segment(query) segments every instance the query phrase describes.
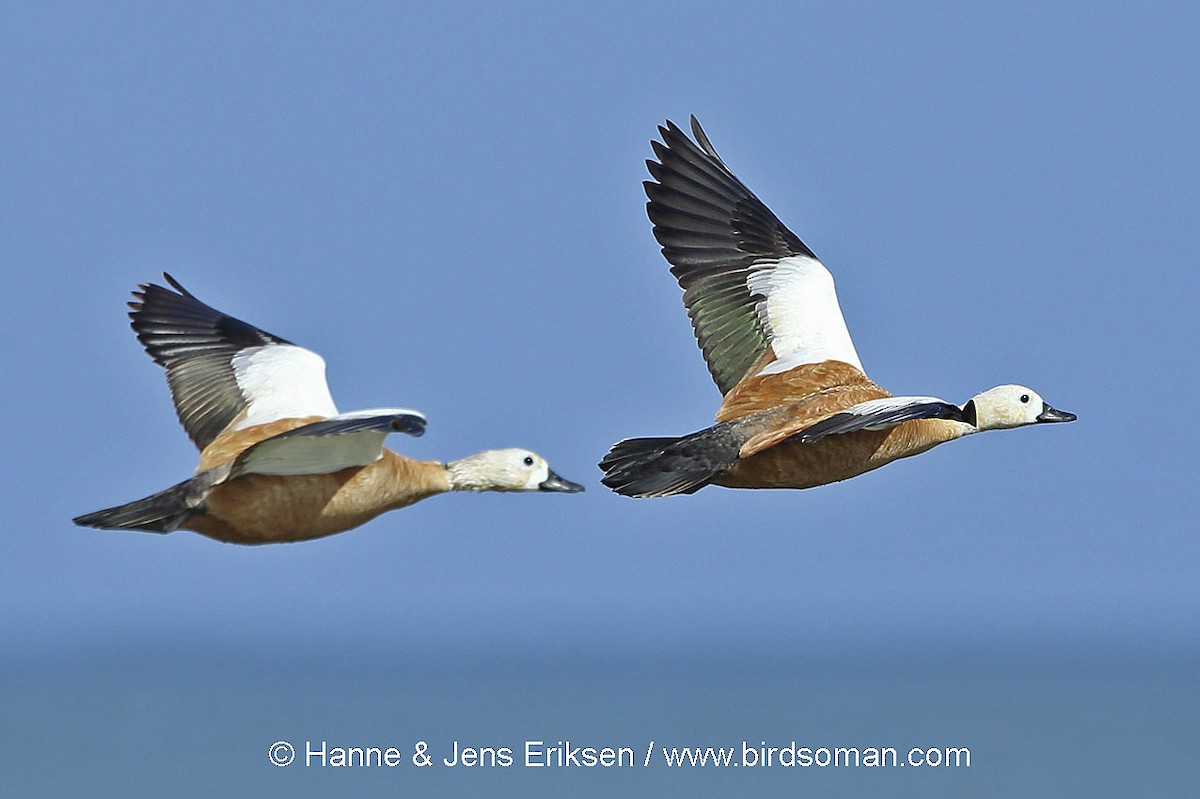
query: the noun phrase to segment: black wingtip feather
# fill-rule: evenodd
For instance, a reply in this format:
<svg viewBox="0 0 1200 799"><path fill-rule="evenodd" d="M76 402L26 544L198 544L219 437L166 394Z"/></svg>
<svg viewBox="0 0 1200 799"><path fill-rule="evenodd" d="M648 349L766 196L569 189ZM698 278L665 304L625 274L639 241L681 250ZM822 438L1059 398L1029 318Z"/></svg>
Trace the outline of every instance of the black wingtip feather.
<svg viewBox="0 0 1200 799"><path fill-rule="evenodd" d="M128 302L130 325L150 357L166 370L179 419L195 444L202 449L244 409L244 401L230 365L232 357L244 348L275 344L291 344L287 340L230 316L202 302L169 273L164 272L163 277L170 287L151 282L140 284Z"/></svg>
<svg viewBox="0 0 1200 799"><path fill-rule="evenodd" d="M171 275L164 270L163 276L169 285L184 297L193 298L193 295L185 288Z"/></svg>
<svg viewBox="0 0 1200 799"><path fill-rule="evenodd" d="M743 277L750 269L763 270L783 259L795 256L815 257L811 250L793 233L726 166L694 114L689 116L692 138L670 119L657 127L661 140L650 141L655 159L645 162L653 180L643 182L653 233L674 275L686 292L684 300L709 369L723 395L740 381L768 345L768 333L756 311L759 298L752 295ZM725 276L736 273L743 278L736 288Z"/></svg>
<svg viewBox="0 0 1200 799"><path fill-rule="evenodd" d="M694 114L690 116L690 123L692 132L697 144L703 150L709 155L719 161L721 160L714 147L701 126L697 118Z"/></svg>

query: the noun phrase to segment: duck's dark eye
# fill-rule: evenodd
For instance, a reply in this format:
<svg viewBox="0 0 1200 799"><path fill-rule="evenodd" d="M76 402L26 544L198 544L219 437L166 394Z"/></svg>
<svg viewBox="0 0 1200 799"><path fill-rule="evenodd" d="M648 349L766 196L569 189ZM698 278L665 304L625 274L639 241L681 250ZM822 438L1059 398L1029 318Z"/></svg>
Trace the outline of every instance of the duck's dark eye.
<svg viewBox="0 0 1200 799"><path fill-rule="evenodd" d="M534 459L530 456L526 456L523 461L526 466L532 466L534 463Z"/></svg>
<svg viewBox="0 0 1200 799"><path fill-rule="evenodd" d="M1028 403L1030 400L1030 396L1027 394L1022 394L1019 400L1023 403Z"/></svg>

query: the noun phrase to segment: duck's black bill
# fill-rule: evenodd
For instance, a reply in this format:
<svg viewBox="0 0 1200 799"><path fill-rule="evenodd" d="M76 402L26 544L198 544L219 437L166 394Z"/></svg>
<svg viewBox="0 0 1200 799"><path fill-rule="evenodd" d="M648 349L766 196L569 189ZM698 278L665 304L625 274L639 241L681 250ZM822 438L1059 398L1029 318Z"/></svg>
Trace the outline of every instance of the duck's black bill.
<svg viewBox="0 0 1200 799"><path fill-rule="evenodd" d="M585 491L584 486L567 480L552 471L550 471L547 479L538 485L540 491L571 493L576 493Z"/></svg>
<svg viewBox="0 0 1200 799"><path fill-rule="evenodd" d="M1036 418L1036 422L1041 423L1068 422L1075 421L1078 417L1072 413L1058 410L1052 407L1048 403L1043 403L1043 410Z"/></svg>

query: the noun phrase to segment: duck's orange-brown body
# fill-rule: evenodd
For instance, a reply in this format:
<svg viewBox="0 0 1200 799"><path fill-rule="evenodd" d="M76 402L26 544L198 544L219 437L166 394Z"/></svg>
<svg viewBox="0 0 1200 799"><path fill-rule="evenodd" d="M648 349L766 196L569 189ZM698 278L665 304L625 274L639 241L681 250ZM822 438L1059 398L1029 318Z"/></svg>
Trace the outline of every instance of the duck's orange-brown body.
<svg viewBox="0 0 1200 799"><path fill-rule="evenodd" d="M809 488L847 479L880 467L898 459L919 454L937 445L964 435L966 426L959 422L934 419L907 421L889 429L876 431L859 431L823 439L814 443L782 442L736 462L713 480L713 484L738 488Z"/></svg>
<svg viewBox="0 0 1200 799"><path fill-rule="evenodd" d="M330 535L356 527L387 511L403 507L450 489L445 466L437 461L414 461L385 448L380 459L366 466L348 468L328 474L276 476L253 474L237 475L214 487L208 496L204 512L187 520L183 527L226 542L246 544L305 540ZM202 453L197 472L227 464L255 443L311 422L316 418L285 419L220 435Z"/></svg>
<svg viewBox="0 0 1200 799"><path fill-rule="evenodd" d="M826 360L816 363L801 365L783 372L760 374L756 363L756 372L736 384L725 396L715 418L719 422L741 417L760 411L788 406L790 410L788 417L794 420L795 430L803 429L814 421L868 400L890 397L890 393L872 381L852 365L837 360ZM763 367L770 365L775 358L766 358Z"/></svg>
<svg viewBox="0 0 1200 799"><path fill-rule="evenodd" d="M799 366L784 372L753 375L736 385L725 397L715 419L722 422L763 413L764 429L751 437L741 446L740 459L712 481L718 485L743 488L807 488L844 480L882 466L897 459L915 455L965 434L970 427L959 422L936 419L911 420L880 431L864 430L803 444L787 439L821 420L860 403L893 396L851 365L833 360Z"/></svg>
<svg viewBox="0 0 1200 799"><path fill-rule="evenodd" d="M755 373L734 385L725 396L714 426L677 439L631 439L614 446L602 464L610 488L634 496L659 496L691 492L709 483L734 488L809 488L844 480L973 432L974 426L953 419L921 418L891 423L876 430L867 426L833 435L813 438L802 435L853 407L893 397L852 365L832 359L775 372L761 372L775 361L768 352L754 365Z"/></svg>

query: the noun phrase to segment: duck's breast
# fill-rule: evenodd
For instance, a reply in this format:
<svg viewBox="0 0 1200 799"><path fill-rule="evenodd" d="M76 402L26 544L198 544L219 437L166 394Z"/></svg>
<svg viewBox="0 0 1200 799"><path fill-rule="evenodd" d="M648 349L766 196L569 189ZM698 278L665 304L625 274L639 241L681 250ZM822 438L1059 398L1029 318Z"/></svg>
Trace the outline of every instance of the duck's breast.
<svg viewBox="0 0 1200 799"><path fill-rule="evenodd" d="M352 467L332 474L287 476L246 475L216 487L209 495L205 514L190 521L187 527L215 538L238 543L264 543L305 540L344 531L362 524L385 510L384 506L371 501L362 489L364 467Z"/></svg>

